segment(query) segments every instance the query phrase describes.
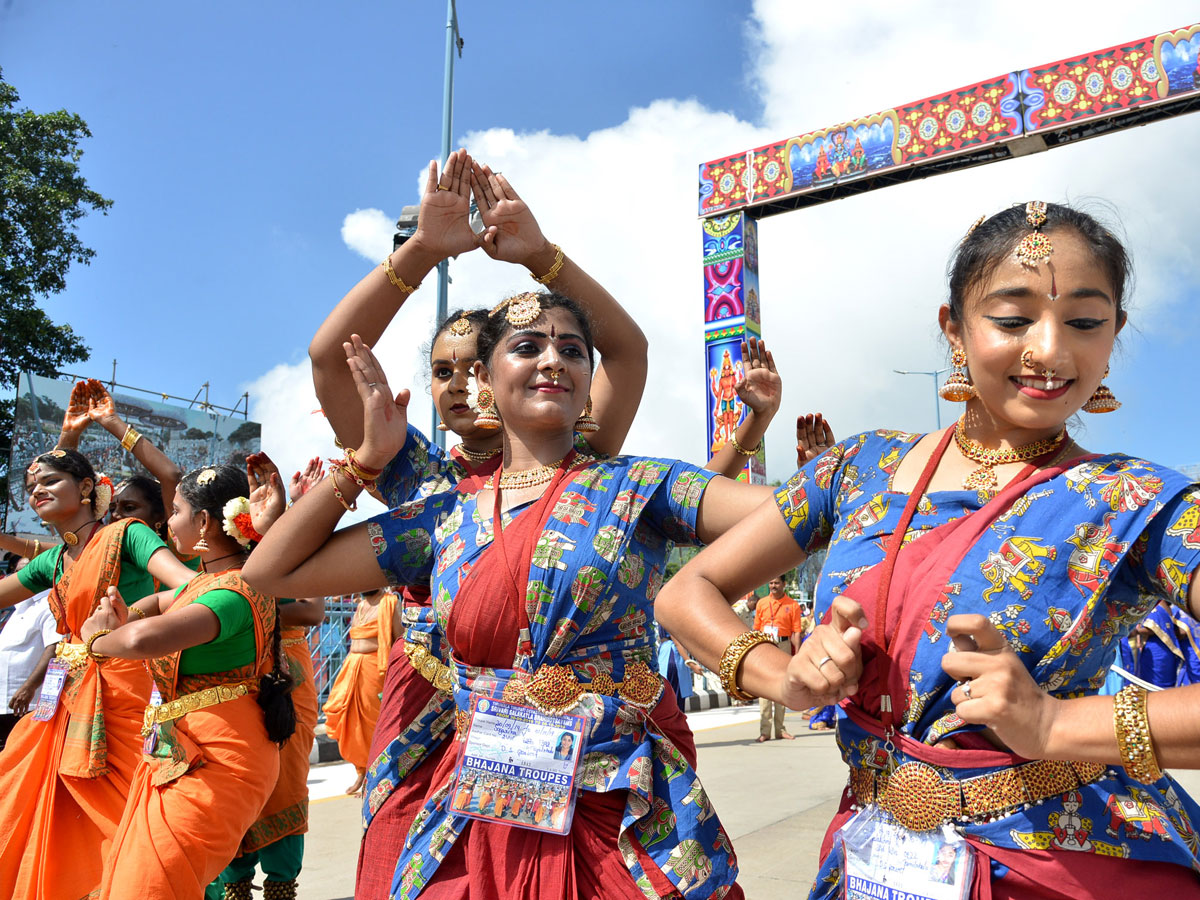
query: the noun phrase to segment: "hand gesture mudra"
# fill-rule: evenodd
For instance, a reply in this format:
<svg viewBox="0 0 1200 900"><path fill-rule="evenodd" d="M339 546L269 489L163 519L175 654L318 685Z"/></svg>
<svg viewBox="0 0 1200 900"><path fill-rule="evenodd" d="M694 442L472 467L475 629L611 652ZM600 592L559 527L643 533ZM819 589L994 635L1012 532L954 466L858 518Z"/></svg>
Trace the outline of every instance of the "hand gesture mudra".
<svg viewBox="0 0 1200 900"><path fill-rule="evenodd" d="M480 238L473 230L469 222L472 160L463 148L450 153L439 176L436 160L430 162L425 190L421 199L417 229L412 239L442 260L475 249L480 243Z"/></svg>
<svg viewBox="0 0 1200 900"><path fill-rule="evenodd" d="M77 436L83 432L92 421L89 411L89 404L90 390L88 381L79 381L73 386L69 399L68 406L63 419L62 432Z"/></svg>
<svg viewBox="0 0 1200 900"><path fill-rule="evenodd" d="M382 368L372 351L357 334L351 334L351 341L343 344L364 412L364 437L362 445L354 452L361 465L382 470L402 448L407 438L407 407L411 394L406 388L392 395Z"/></svg>
<svg viewBox="0 0 1200 900"><path fill-rule="evenodd" d="M128 609L118 589L114 586L110 586L91 615L81 626L80 634L85 642L98 631L105 629L114 630L125 624L129 615Z"/></svg>
<svg viewBox="0 0 1200 900"><path fill-rule="evenodd" d="M102 424L105 419L117 419L117 414L114 401L111 395L101 382L95 379L91 379L87 382L88 390L88 414L91 420Z"/></svg>
<svg viewBox="0 0 1200 900"><path fill-rule="evenodd" d="M489 167L475 162L472 169L472 191L485 228L482 238L483 250L493 259L527 265L535 255L547 249L548 243L531 211L502 174L494 173Z"/></svg>
<svg viewBox="0 0 1200 900"><path fill-rule="evenodd" d="M743 378L735 384L735 390L740 400L758 415L768 414L773 416L780 406L782 395L782 380L776 369L773 356L767 348L765 342L758 338L751 337L741 343L744 374Z"/></svg>
<svg viewBox="0 0 1200 900"><path fill-rule="evenodd" d="M784 678L782 702L792 710L835 704L857 692L863 666L861 644L867 621L859 604L850 598L839 596L833 601L828 622L817 626L791 659Z"/></svg>
<svg viewBox="0 0 1200 900"><path fill-rule="evenodd" d="M828 450L835 442L833 431L821 413L798 416L796 421L797 453L797 468L802 467L808 462Z"/></svg>
<svg viewBox="0 0 1200 900"><path fill-rule="evenodd" d="M250 488L248 499L252 524L257 532L264 534L286 509L286 498L281 477L277 466L265 453L259 452L246 458L247 477Z"/></svg>
<svg viewBox="0 0 1200 900"><path fill-rule="evenodd" d="M295 473L290 480L288 491L288 498L293 503L314 487L325 477L324 464L318 455L309 460L304 469Z"/></svg>

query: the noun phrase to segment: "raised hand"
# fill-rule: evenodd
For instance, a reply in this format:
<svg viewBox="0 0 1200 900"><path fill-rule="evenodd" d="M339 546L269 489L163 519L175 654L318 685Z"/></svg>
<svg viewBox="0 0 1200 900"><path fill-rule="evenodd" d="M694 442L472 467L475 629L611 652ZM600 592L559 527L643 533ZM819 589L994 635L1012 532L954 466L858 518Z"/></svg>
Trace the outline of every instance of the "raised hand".
<svg viewBox="0 0 1200 900"><path fill-rule="evenodd" d="M473 230L469 222L472 159L463 148L450 153L439 176L436 160L430 162L425 190L421 199L417 229L412 239L428 252L442 259L456 256L474 249L480 244L480 238Z"/></svg>
<svg viewBox="0 0 1200 900"><path fill-rule="evenodd" d="M958 716L967 723L986 725L1003 744L1015 753L1028 759L1044 758L1046 744L1061 703L1042 689L999 631L984 616L977 614L962 614L949 617L945 633L952 638L953 646L942 659L942 670L960 683L951 694Z"/></svg>
<svg viewBox="0 0 1200 900"><path fill-rule="evenodd" d="M102 383L95 379L91 379L87 382L88 394L88 414L91 420L103 425L107 422L119 421L113 399Z"/></svg>
<svg viewBox="0 0 1200 900"><path fill-rule="evenodd" d="M761 339L751 337L742 343L741 348L745 374L743 378L735 384L735 390L738 396L756 415L772 417L779 408L782 395L782 380L776 369L772 355Z"/></svg>
<svg viewBox="0 0 1200 900"><path fill-rule="evenodd" d="M784 680L782 702L792 710L835 704L857 692L862 670L861 639L867 623L860 604L841 595L832 603L830 623L817 626L791 659Z"/></svg>
<svg viewBox="0 0 1200 900"><path fill-rule="evenodd" d="M407 438L407 408L411 393L403 388L393 398L382 368L372 351L357 334L351 334L351 340L343 345L364 411L364 441L355 452L356 459L364 466L380 470L389 463L404 445Z"/></svg>
<svg viewBox="0 0 1200 900"><path fill-rule="evenodd" d="M486 229L482 236L482 245L486 253L495 259L529 266L548 252L550 262L544 267L548 271L554 260L554 253L527 204L520 198L504 176L475 162L471 174L472 189L479 212Z"/></svg>
<svg viewBox="0 0 1200 900"><path fill-rule="evenodd" d="M288 498L293 503L319 483L325 476L324 465L320 457L316 456L309 460L304 470L295 472L290 481L288 491Z"/></svg>
<svg viewBox="0 0 1200 900"><path fill-rule="evenodd" d="M73 386L62 426L63 436L73 438L74 442L70 444L71 448L77 446L79 437L92 420L89 414L89 386L87 381L79 381Z"/></svg>
<svg viewBox="0 0 1200 900"><path fill-rule="evenodd" d="M820 413L810 414L797 417L796 427L797 445L797 468L803 467L807 462L823 453L831 447L835 441L832 429Z"/></svg>
<svg viewBox="0 0 1200 900"><path fill-rule="evenodd" d="M286 509L286 500L282 480L277 466L265 453L259 452L246 458L247 476L250 488L248 502L252 524L259 534L264 534Z"/></svg>

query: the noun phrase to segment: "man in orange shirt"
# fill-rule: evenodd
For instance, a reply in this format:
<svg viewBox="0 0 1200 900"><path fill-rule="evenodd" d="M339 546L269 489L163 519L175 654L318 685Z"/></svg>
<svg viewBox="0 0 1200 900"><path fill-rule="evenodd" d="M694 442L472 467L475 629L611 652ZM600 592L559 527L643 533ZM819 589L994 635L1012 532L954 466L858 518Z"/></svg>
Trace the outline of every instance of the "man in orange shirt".
<svg viewBox="0 0 1200 900"><path fill-rule="evenodd" d="M784 575L779 575L768 583L769 595L758 601L755 611L754 629L770 634L776 641L777 645L795 654L803 637L802 610L798 603L786 593ZM785 705L760 697L760 735L756 741L760 743L771 739L773 722L774 738L789 740L795 739L784 727Z"/></svg>

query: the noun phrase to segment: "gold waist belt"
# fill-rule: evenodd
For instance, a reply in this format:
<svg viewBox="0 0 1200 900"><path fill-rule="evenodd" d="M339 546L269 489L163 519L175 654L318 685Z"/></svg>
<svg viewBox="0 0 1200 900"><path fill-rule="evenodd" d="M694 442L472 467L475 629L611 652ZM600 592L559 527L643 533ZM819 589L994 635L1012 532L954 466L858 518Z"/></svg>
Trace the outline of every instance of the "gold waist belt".
<svg viewBox="0 0 1200 900"><path fill-rule="evenodd" d="M880 770L851 768L848 788L859 804L877 803L905 827L915 831L929 831L955 820L991 817L1064 793L1099 779L1107 769L1103 764L1049 760L1039 760L960 780L945 777L933 766L917 761L904 763L889 774Z"/></svg>
<svg viewBox="0 0 1200 900"><path fill-rule="evenodd" d="M56 645L55 656L66 663L72 669L85 667L88 661L88 656L86 650L86 645L61 641Z"/></svg>
<svg viewBox="0 0 1200 900"><path fill-rule="evenodd" d="M617 697L637 707L652 708L662 695L663 679L645 663L639 660L626 665L623 682L615 682L607 673L601 672L586 684L580 682L573 666L543 664L531 675L519 670L513 673L503 690L502 699L509 702L530 705L546 715L560 715L575 707L585 694L598 694ZM439 690L450 692L456 683L455 672L420 644L406 642L405 651L411 664Z"/></svg>
<svg viewBox="0 0 1200 900"><path fill-rule="evenodd" d="M286 648L304 643L307 643L307 635L298 637L282 639L280 643L281 648Z"/></svg>
<svg viewBox="0 0 1200 900"><path fill-rule="evenodd" d="M181 696L157 706L147 706L144 713L142 735L148 735L155 725L175 720L189 713L242 697L251 690L251 682L237 682L218 685Z"/></svg>

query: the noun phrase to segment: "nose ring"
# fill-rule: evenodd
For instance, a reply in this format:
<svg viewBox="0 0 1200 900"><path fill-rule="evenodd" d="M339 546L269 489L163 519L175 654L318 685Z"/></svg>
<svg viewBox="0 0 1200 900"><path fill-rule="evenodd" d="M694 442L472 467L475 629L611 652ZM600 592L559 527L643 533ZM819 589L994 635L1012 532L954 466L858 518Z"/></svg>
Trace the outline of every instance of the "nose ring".
<svg viewBox="0 0 1200 900"><path fill-rule="evenodd" d="M1026 349L1021 356L1021 360L1024 368L1032 370L1036 369L1037 367L1033 360L1033 353L1032 349Z"/></svg>
<svg viewBox="0 0 1200 900"><path fill-rule="evenodd" d="M551 373L549 377L551 381L554 385L557 385L561 372L556 371Z"/></svg>

